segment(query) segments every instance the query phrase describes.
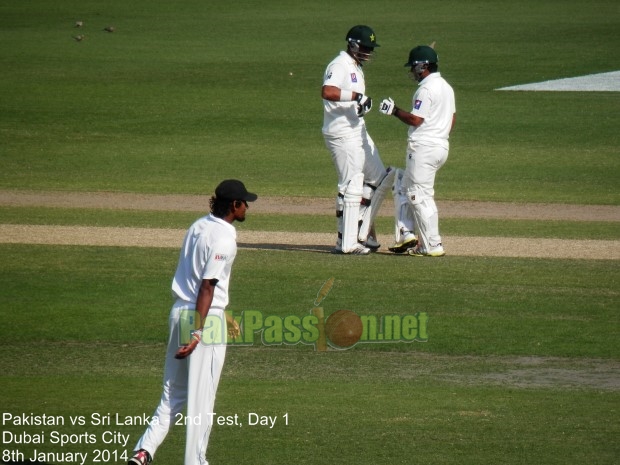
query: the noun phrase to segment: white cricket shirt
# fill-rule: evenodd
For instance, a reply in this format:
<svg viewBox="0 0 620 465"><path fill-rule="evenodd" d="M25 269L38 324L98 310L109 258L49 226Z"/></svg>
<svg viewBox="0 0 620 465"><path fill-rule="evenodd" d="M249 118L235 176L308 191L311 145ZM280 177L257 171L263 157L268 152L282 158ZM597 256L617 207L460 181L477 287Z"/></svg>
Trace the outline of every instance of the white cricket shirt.
<svg viewBox="0 0 620 465"><path fill-rule="evenodd" d="M322 132L325 136L332 137L341 137L353 133L362 131L365 126L364 118L357 117L357 101L339 102L330 101L323 99L324 117ZM362 69L353 58L344 51L341 51L337 57L329 63L325 71L323 82L323 86L332 86L340 88L342 90L348 90L359 93L365 93L365 84L364 75Z"/></svg>
<svg viewBox="0 0 620 465"><path fill-rule="evenodd" d="M203 279L217 279L213 300L211 308L224 310L229 300L228 293L229 281L232 265L237 252L236 235L236 229L227 222L210 214L197 220L191 225L186 234L181 249L177 268L172 284L172 290L175 297L189 302L196 303L198 292Z"/></svg>
<svg viewBox="0 0 620 465"><path fill-rule="evenodd" d="M430 74L420 82L418 88L413 97L411 114L424 118L424 122L419 127L409 126L408 139L410 145L415 142L425 142L449 148L448 140L452 123L453 115L456 111L454 92L452 88L438 71Z"/></svg>

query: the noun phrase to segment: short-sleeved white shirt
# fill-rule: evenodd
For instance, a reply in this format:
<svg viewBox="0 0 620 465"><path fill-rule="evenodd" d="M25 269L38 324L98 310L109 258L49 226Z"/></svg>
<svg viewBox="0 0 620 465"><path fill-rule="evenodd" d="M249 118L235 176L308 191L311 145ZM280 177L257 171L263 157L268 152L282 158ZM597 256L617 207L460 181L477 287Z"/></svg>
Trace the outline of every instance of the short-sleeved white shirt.
<svg viewBox="0 0 620 465"><path fill-rule="evenodd" d="M322 131L325 136L330 137L342 137L356 132L360 132L365 128L364 118L357 116L357 101L336 102L323 99L324 113L324 119ZM359 93L365 93L365 82L363 70L351 56L342 50L337 57L329 63L325 71L323 82L323 86L332 86L340 88L342 90L348 90Z"/></svg>
<svg viewBox="0 0 620 465"><path fill-rule="evenodd" d="M454 113L456 113L454 92L452 88L438 71L430 74L420 82L418 88L413 97L411 114L424 118L424 122L419 127L409 126L408 139L410 145L416 142L423 142L449 147L448 141Z"/></svg>
<svg viewBox="0 0 620 465"><path fill-rule="evenodd" d="M177 269L172 284L172 290L175 297L195 304L202 280L207 279L214 279L218 280L216 285L211 309L224 310L229 301L228 292L230 273L237 249L235 228L227 222L210 214L195 221L187 231L181 249Z"/></svg>

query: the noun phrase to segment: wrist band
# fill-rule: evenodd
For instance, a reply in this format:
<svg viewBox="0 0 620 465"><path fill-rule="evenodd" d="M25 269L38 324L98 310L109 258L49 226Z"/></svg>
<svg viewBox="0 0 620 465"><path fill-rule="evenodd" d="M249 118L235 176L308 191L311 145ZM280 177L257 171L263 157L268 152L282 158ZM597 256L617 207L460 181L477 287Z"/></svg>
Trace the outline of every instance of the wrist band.
<svg viewBox="0 0 620 465"><path fill-rule="evenodd" d="M203 332L202 328L200 329L198 329L191 331L190 335L190 339L200 342L200 341L202 337L202 332Z"/></svg>
<svg viewBox="0 0 620 465"><path fill-rule="evenodd" d="M353 92L349 90L341 90L340 93L340 101L352 101L353 99Z"/></svg>

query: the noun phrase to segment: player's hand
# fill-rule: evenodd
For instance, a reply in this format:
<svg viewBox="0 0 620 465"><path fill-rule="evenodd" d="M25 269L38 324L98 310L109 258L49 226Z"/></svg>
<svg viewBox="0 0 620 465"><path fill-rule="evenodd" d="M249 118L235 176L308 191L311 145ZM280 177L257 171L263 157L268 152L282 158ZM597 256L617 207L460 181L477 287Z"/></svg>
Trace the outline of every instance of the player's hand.
<svg viewBox="0 0 620 465"><path fill-rule="evenodd" d="M394 112L396 107L394 102L392 98L387 98L382 101L379 110L382 114L389 115L393 115Z"/></svg>
<svg viewBox="0 0 620 465"><path fill-rule="evenodd" d="M191 341L187 346L183 346L178 349L174 357L178 359L183 359L189 356L195 349L199 343L202 337L202 330L194 330L191 334Z"/></svg>
<svg viewBox="0 0 620 465"><path fill-rule="evenodd" d="M370 111L372 107L372 99L364 94L358 93L355 100L358 102L357 111L357 116L362 117Z"/></svg>

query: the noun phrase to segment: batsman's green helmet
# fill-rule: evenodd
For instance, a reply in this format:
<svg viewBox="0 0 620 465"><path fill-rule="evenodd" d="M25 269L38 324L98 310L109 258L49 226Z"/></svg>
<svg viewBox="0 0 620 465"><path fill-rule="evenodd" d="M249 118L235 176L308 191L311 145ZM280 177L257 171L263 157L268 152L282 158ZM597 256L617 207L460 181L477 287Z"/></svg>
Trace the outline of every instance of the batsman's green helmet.
<svg viewBox="0 0 620 465"><path fill-rule="evenodd" d="M438 63L438 56L434 49L429 46L424 45L420 45L412 49L409 54L409 58L408 62L403 66L407 67L411 67L417 64L422 63Z"/></svg>
<svg viewBox="0 0 620 465"><path fill-rule="evenodd" d="M380 46L376 41L376 36L373 30L369 26L363 25L357 25L350 29L347 34L346 39L348 43L355 43L371 49Z"/></svg>

